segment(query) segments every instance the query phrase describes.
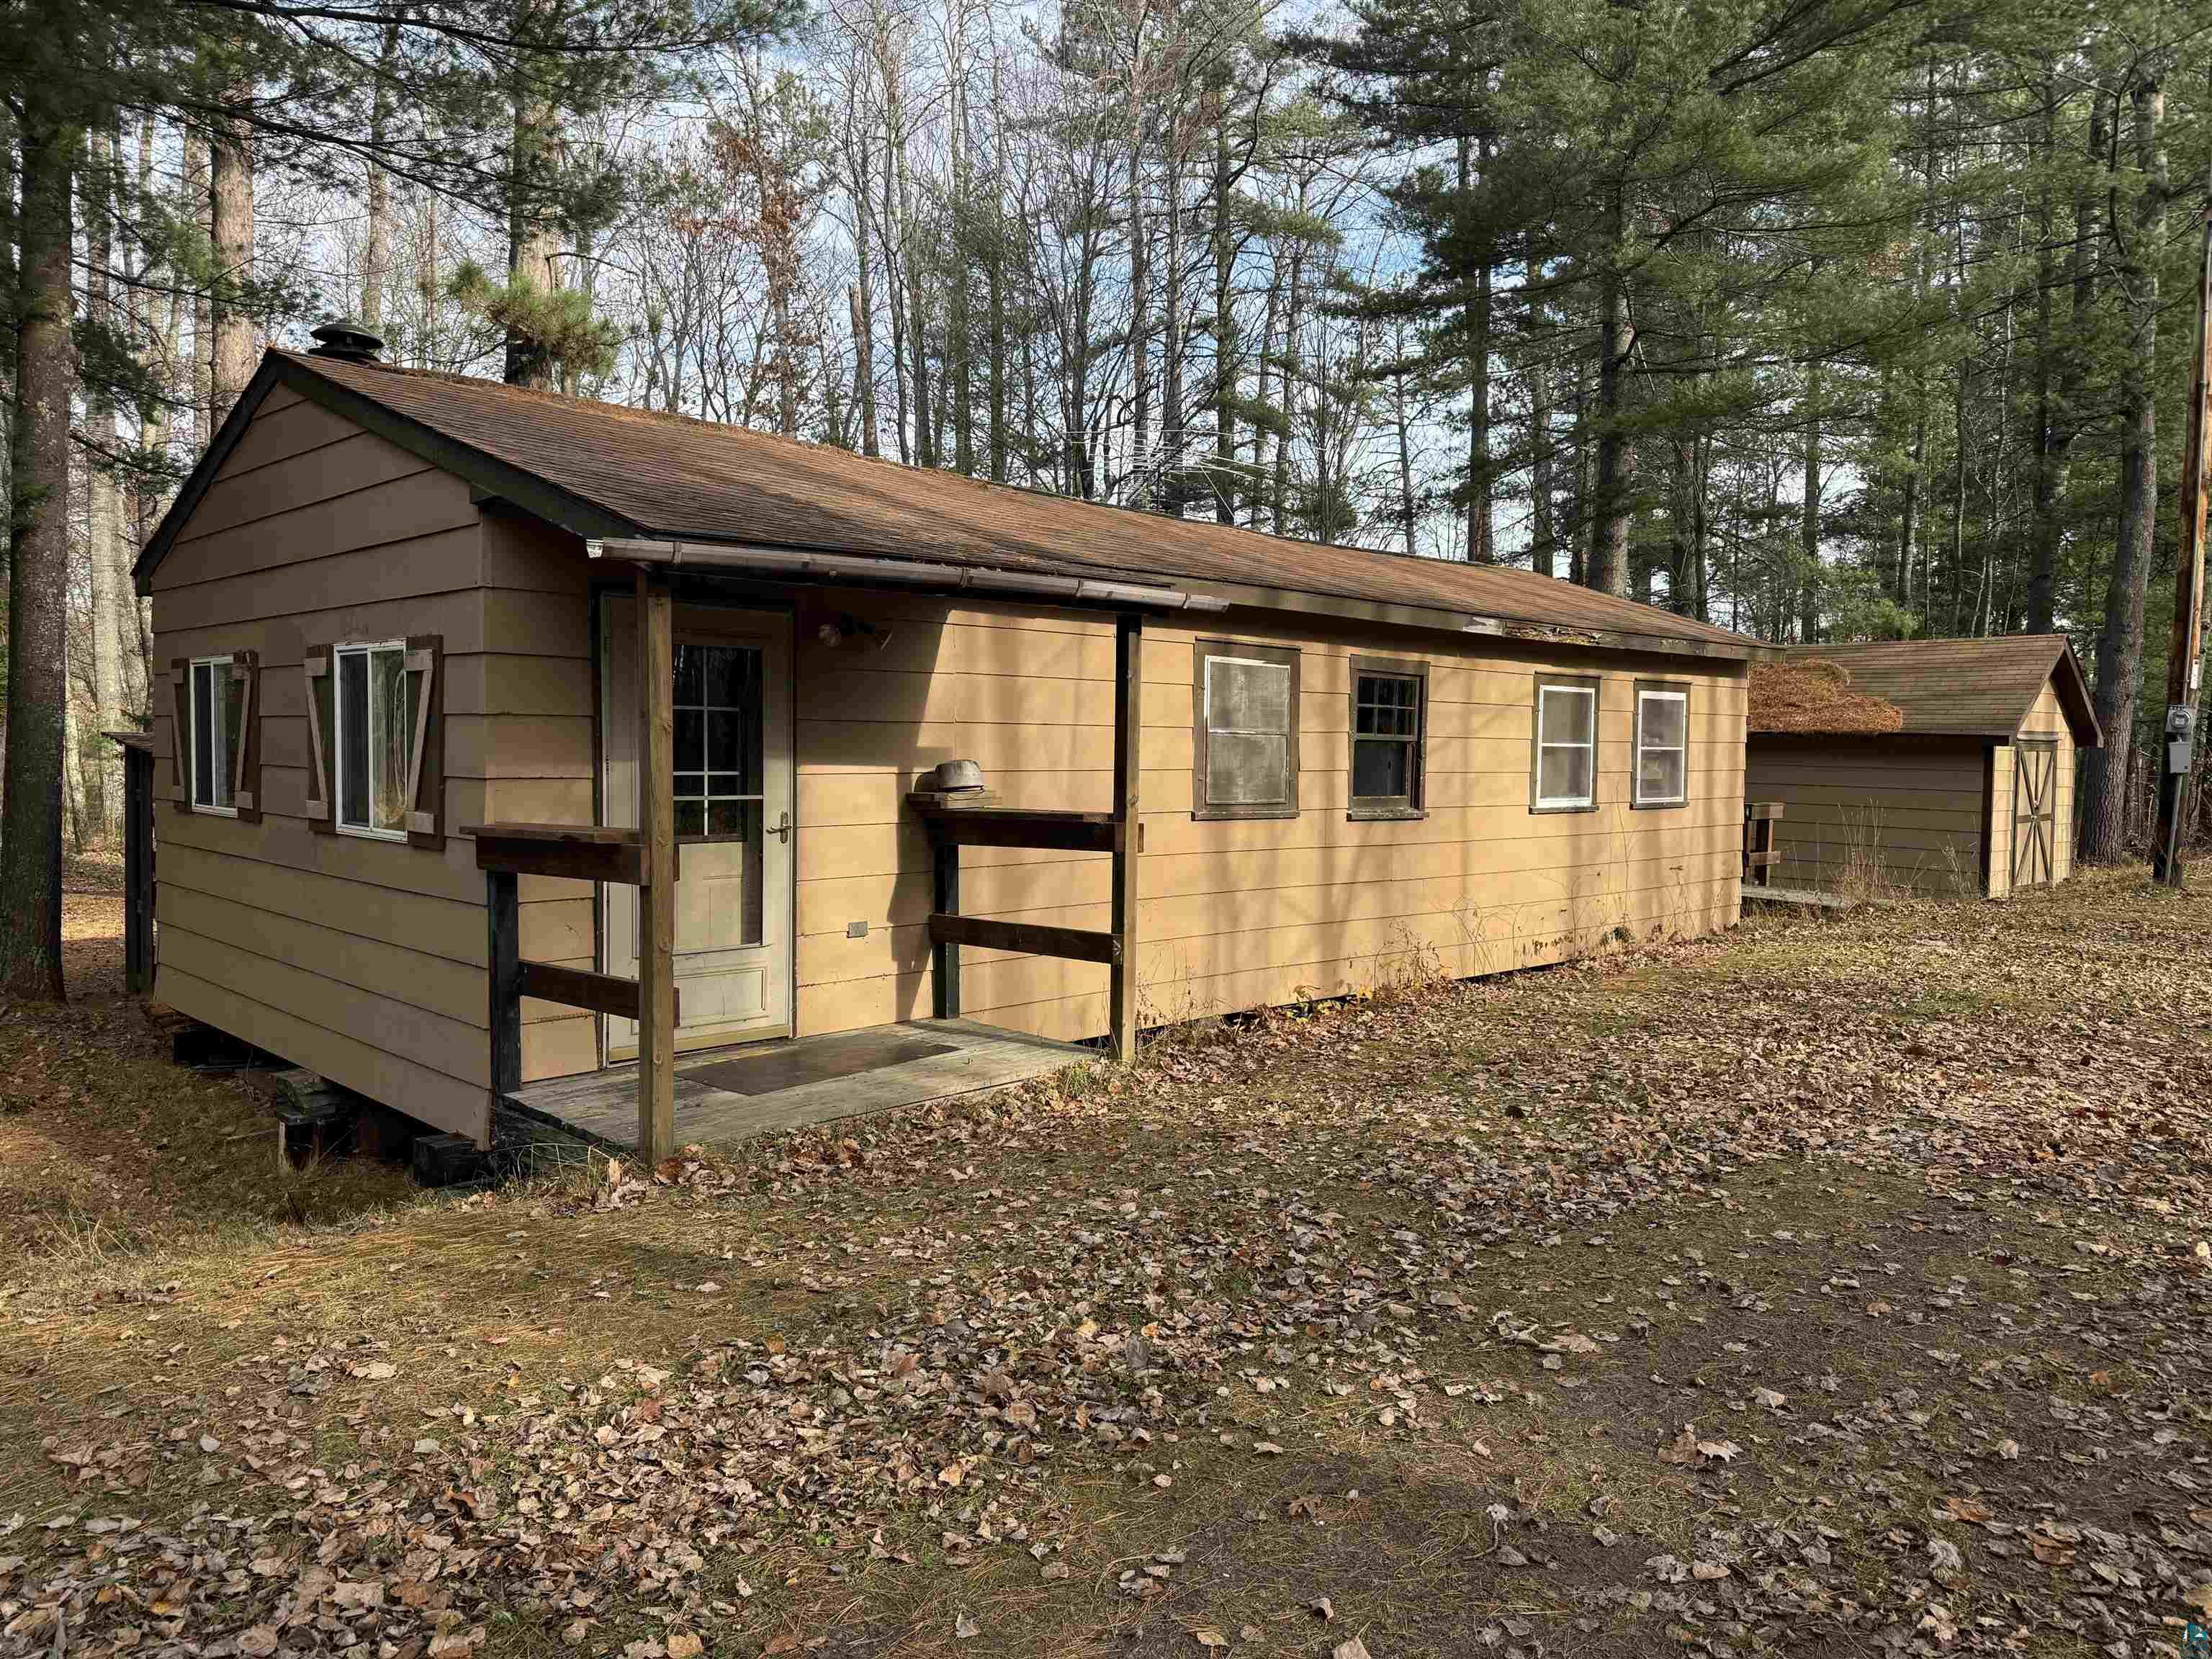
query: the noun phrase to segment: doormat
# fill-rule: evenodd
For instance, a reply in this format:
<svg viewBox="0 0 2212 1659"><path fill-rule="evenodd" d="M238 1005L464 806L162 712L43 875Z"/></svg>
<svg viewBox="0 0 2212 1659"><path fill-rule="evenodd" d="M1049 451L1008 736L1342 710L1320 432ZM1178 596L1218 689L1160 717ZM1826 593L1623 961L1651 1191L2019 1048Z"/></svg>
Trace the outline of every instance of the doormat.
<svg viewBox="0 0 2212 1659"><path fill-rule="evenodd" d="M750 1096L761 1096L815 1083L854 1076L908 1062L957 1052L960 1046L914 1032L865 1030L812 1041L807 1041L681 1072L684 1079L726 1091Z"/></svg>

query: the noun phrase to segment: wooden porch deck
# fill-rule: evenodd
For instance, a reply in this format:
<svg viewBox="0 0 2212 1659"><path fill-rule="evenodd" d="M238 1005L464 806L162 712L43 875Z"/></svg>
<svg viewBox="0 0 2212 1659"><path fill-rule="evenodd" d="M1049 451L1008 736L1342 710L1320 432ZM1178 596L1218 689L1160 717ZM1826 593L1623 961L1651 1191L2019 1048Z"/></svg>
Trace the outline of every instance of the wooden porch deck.
<svg viewBox="0 0 2212 1659"><path fill-rule="evenodd" d="M927 1019L782 1042L702 1052L678 1058L674 1076L675 1145L726 1142L972 1093L1044 1076L1097 1054L1081 1046L1006 1030L960 1018ZM507 1103L522 1113L617 1152L631 1152L638 1141L637 1068L634 1060L586 1074L532 1084L506 1096Z"/></svg>

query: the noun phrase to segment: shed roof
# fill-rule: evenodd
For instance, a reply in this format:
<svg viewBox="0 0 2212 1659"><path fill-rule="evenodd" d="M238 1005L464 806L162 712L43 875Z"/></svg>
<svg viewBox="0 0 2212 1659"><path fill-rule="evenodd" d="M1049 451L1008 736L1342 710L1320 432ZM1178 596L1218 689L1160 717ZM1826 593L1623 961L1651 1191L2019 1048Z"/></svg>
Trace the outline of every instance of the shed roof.
<svg viewBox="0 0 2212 1659"><path fill-rule="evenodd" d="M731 426L378 363L274 351L138 561L142 587L260 397L283 384L478 485L586 538L703 542L1081 579L1206 585L1235 603L1374 616L1429 625L1738 657L1765 653L1759 643L1729 630L1527 571L1291 540L1239 528L1103 505L882 461Z"/></svg>
<svg viewBox="0 0 2212 1659"><path fill-rule="evenodd" d="M1851 689L1850 670L1826 658L1802 657L1796 659L1753 663L1749 672L1747 700L1748 728L1755 732L1829 734L1894 732L1903 728L1903 711L1893 704Z"/></svg>
<svg viewBox="0 0 2212 1659"><path fill-rule="evenodd" d="M1847 671L1850 691L1893 705L1901 711L1903 732L2008 738L2016 732L2047 683L2054 685L2077 745L2097 746L2103 741L2083 672L2067 635L2034 635L1986 638L1819 644L1785 647L1784 662L1832 661ZM1753 732L1863 731L1862 725L1808 727L1762 722L1754 706L1750 726Z"/></svg>

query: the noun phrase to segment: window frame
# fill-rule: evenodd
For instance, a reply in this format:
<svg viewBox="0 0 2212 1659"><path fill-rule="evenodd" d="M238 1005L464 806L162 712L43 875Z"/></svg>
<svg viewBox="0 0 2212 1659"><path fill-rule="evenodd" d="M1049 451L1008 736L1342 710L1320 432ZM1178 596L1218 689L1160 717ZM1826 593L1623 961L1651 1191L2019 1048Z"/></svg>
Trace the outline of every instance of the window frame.
<svg viewBox="0 0 2212 1659"><path fill-rule="evenodd" d="M227 805L202 800L198 794L199 729L198 717L201 703L201 670L221 667L227 674L246 678L244 669L230 653L190 658L186 660L185 714L186 724L185 798L188 809L196 814L236 818L240 812L237 786L250 714L241 693L239 732L231 734L232 740L223 757L229 801Z"/></svg>
<svg viewBox="0 0 2212 1659"><path fill-rule="evenodd" d="M1221 639L1202 639L1194 641L1192 693L1194 741L1192 817L1198 821L1274 820L1297 818L1300 811L1300 709L1302 653L1299 647ZM1213 659L1242 660L1287 668L1286 799L1285 803L1212 805L1208 798L1207 664Z"/></svg>
<svg viewBox="0 0 2212 1659"><path fill-rule="evenodd" d="M332 729L329 738L331 771L331 820L336 832L350 837L404 844L410 839L406 820L413 807L411 799L402 807L402 824L395 829L376 828L375 767L371 760L367 799L369 823L349 823L343 817L346 781L343 659L356 654L368 659L372 675L374 655L386 652L396 653L400 658L402 688L407 686L409 645L405 640L344 641L329 647ZM410 775L415 771L414 749L422 721L418 717L404 734L408 748L402 751ZM365 735L365 748L373 743L374 730ZM373 715L373 694L371 708L363 712L365 720Z"/></svg>
<svg viewBox="0 0 2212 1659"><path fill-rule="evenodd" d="M1417 820L1425 817L1426 746L1430 665L1425 661L1353 655L1349 659L1349 682L1347 693L1346 816L1348 820L1367 822ZM1358 727L1362 678L1391 678L1412 682L1414 687L1414 731L1409 738L1360 733ZM1409 747L1408 793L1402 796L1360 796L1356 793L1358 747L1362 741L1402 743Z"/></svg>
<svg viewBox="0 0 2212 1659"><path fill-rule="evenodd" d="M1529 792L1529 811L1535 814L1595 812L1601 805L1599 755L1603 702L1601 681L1599 677L1538 672L1533 680ZM1590 700L1590 736L1588 746L1590 755L1589 796L1586 800L1565 798L1547 798L1541 793L1545 698L1547 690L1587 694ZM1582 748L1581 744L1553 744L1555 748Z"/></svg>
<svg viewBox="0 0 2212 1659"><path fill-rule="evenodd" d="M1638 679L1634 685L1635 703L1632 738L1630 786L1630 804L1632 811L1680 810L1689 805L1689 761L1691 748L1692 684L1681 681ZM1644 750L1644 702L1647 696L1679 699L1683 710L1681 792L1679 798L1645 799L1642 787L1642 760Z"/></svg>

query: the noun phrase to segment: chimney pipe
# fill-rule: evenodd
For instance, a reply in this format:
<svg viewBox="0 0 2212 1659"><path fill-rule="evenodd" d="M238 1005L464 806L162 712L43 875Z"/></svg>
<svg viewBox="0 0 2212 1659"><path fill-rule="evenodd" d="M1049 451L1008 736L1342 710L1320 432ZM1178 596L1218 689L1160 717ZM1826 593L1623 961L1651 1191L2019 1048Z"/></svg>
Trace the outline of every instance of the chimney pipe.
<svg viewBox="0 0 2212 1659"><path fill-rule="evenodd" d="M355 362L377 362L385 343L381 337L349 319L340 319L322 325L311 331L312 337L319 343L309 354Z"/></svg>

